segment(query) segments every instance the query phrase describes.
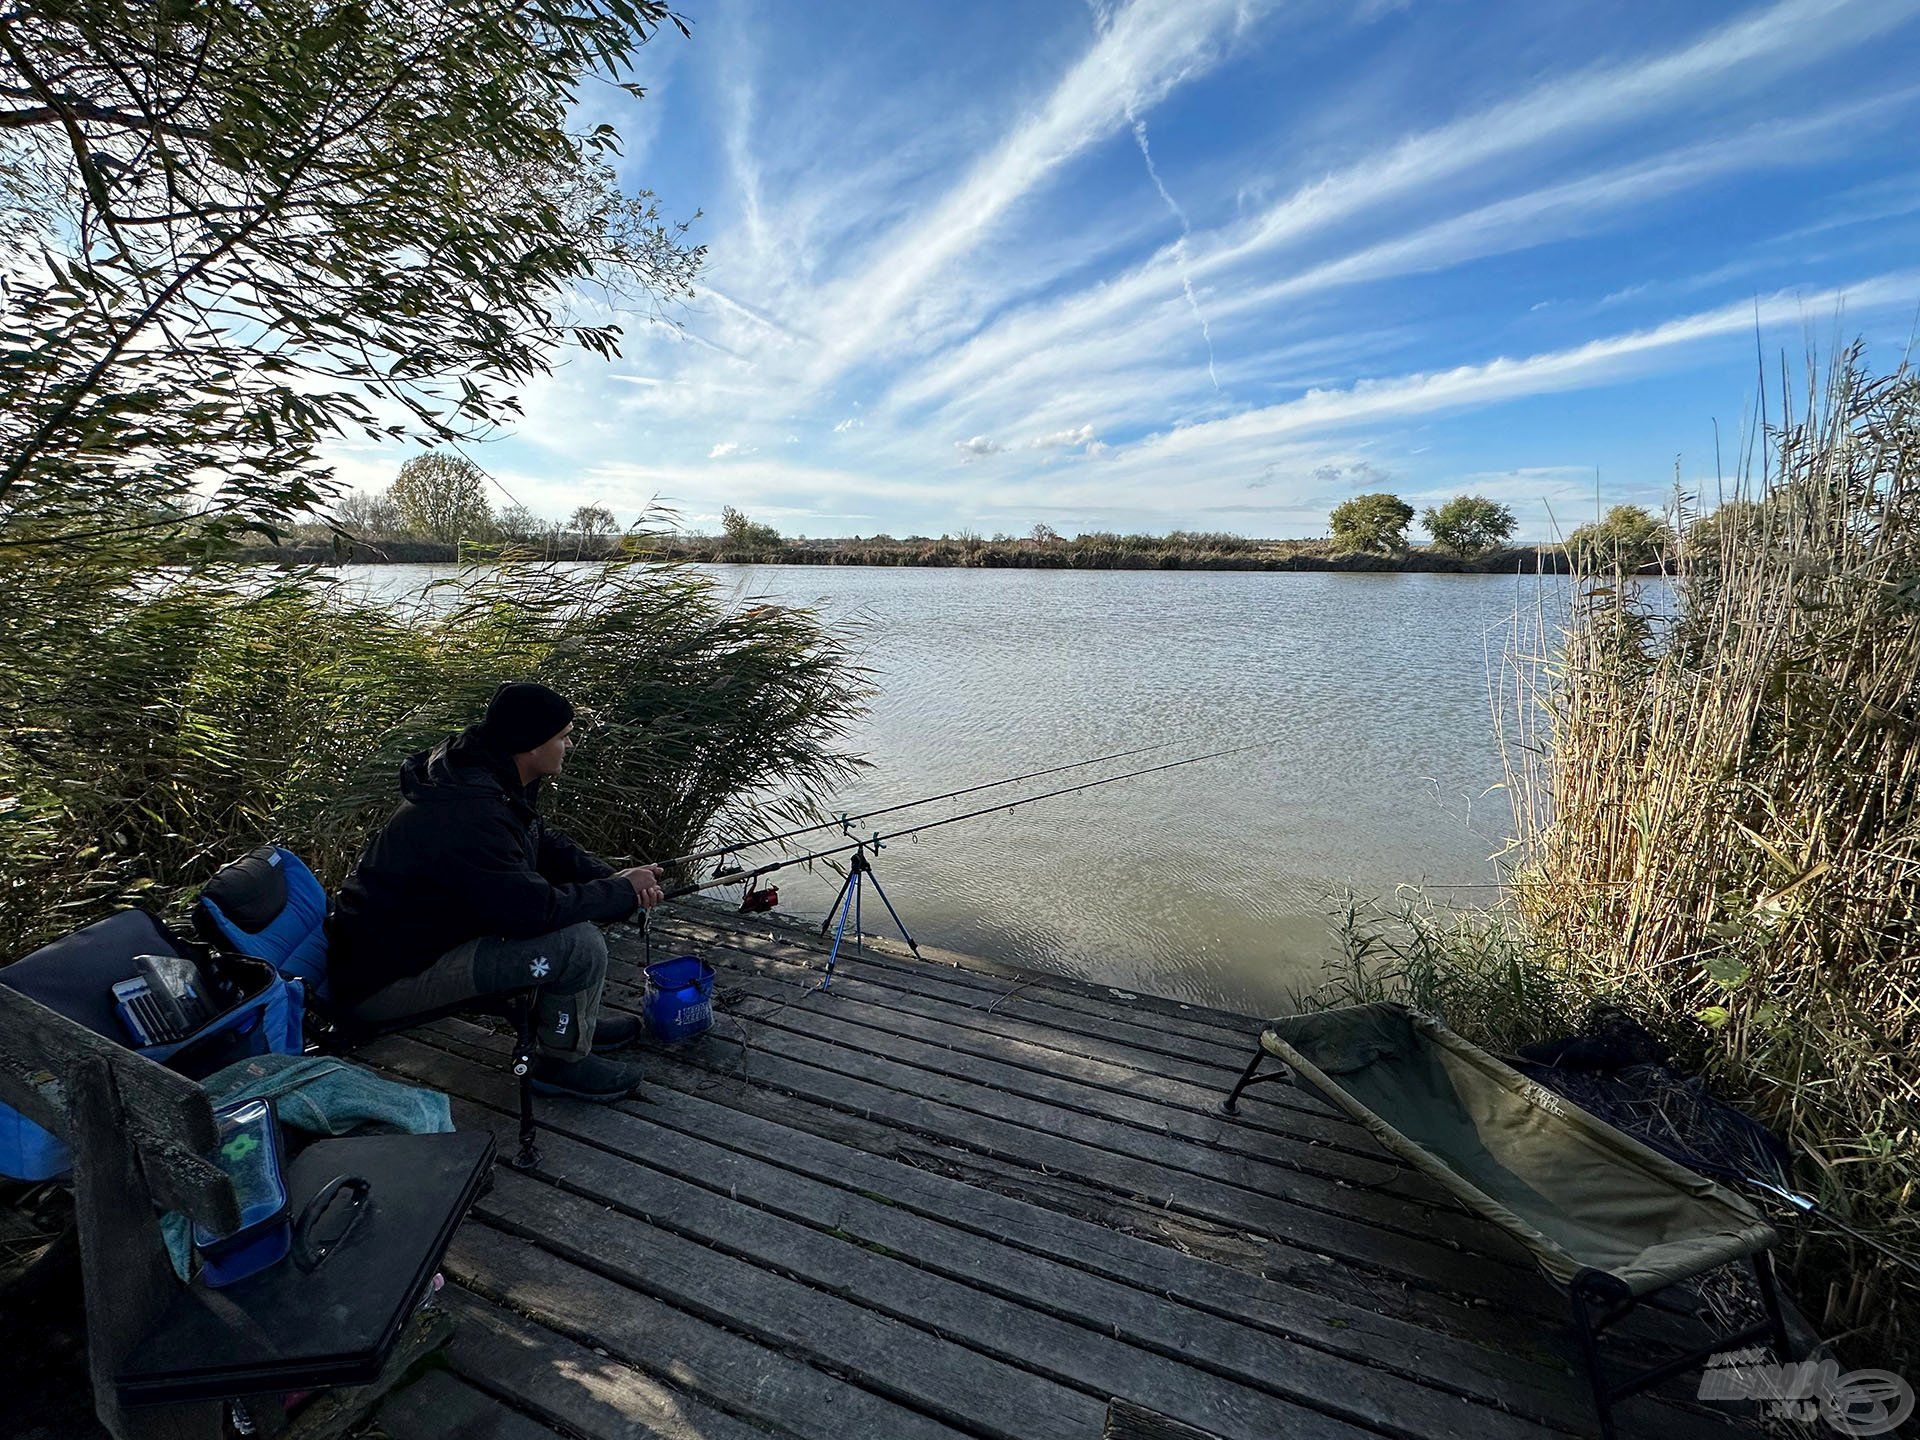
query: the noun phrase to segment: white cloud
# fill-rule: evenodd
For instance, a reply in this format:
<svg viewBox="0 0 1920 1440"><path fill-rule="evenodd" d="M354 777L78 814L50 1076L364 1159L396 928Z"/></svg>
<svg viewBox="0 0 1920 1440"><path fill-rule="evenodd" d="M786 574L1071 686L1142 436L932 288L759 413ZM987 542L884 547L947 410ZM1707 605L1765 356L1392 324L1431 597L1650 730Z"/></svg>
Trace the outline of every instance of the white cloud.
<svg viewBox="0 0 1920 1440"><path fill-rule="evenodd" d="M1493 403L1571 388L1635 372L1665 353L1703 340L1803 318L1830 316L1850 307L1913 303L1920 295L1920 270L1879 276L1855 286L1812 294L1782 293L1676 319L1656 327L1518 359L1502 357L1484 363L1378 381L1364 381L1345 389L1310 391L1299 399L1152 436L1129 448L1128 455L1141 460L1192 454L1225 444L1329 432L1361 423Z"/></svg>
<svg viewBox="0 0 1920 1440"><path fill-rule="evenodd" d="M859 416L849 416L836 423L833 428L835 433L845 433L861 426L863 422Z"/></svg>
<svg viewBox="0 0 1920 1440"><path fill-rule="evenodd" d="M1388 145L1354 164L1307 184L1249 220L1167 248L1130 271L1066 298L1016 313L986 329L939 364L896 388L894 402L912 405L964 390L1027 356L1182 290L1186 280L1236 267L1391 200L1456 188L1459 176L1522 153L1546 154L1549 143L1620 127L1652 114L1702 102L1703 95L1724 99L1890 28L1908 17L1899 6L1856 0L1783 0L1765 11L1733 22L1670 54L1554 79L1521 96Z"/></svg>
<svg viewBox="0 0 1920 1440"><path fill-rule="evenodd" d="M1075 427L1037 436L1028 442L1028 448L1035 449L1068 448L1096 445L1094 427L1089 423Z"/></svg>
<svg viewBox="0 0 1920 1440"><path fill-rule="evenodd" d="M967 440L955 442L955 448L961 452L963 459L971 459L1002 452L1005 447L984 435L976 435Z"/></svg>
<svg viewBox="0 0 1920 1440"><path fill-rule="evenodd" d="M1137 0L1112 16L1092 48L1071 68L1036 112L1015 128L934 206L897 229L862 272L839 284L822 327L826 345L815 366L815 380L829 380L857 358L900 317L922 286L991 231L1008 209L1067 161L1126 124L1128 109L1145 110L1182 83L1212 68L1220 59L1224 41L1261 5L1255 0Z"/></svg>
<svg viewBox="0 0 1920 1440"><path fill-rule="evenodd" d="M734 441L717 442L709 452L707 458L711 460L731 457L741 453L741 447L739 443Z"/></svg>

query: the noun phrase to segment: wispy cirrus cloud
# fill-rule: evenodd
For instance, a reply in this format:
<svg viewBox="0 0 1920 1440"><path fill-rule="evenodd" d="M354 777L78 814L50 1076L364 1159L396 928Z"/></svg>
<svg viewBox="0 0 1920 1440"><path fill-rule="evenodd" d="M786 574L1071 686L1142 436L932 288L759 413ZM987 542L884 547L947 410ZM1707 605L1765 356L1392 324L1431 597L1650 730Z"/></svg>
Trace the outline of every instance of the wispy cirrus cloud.
<svg viewBox="0 0 1920 1440"><path fill-rule="evenodd" d="M898 228L861 272L833 287L820 327L827 340L813 367L814 379L827 381L860 358L907 307L920 287L980 241L1011 207L1070 160L1126 123L1130 109L1150 106L1175 87L1210 68L1226 42L1261 7L1259 0L1137 0L1109 17L1092 48L1070 68L1033 116L1018 125L935 205Z"/></svg>
<svg viewBox="0 0 1920 1440"><path fill-rule="evenodd" d="M710 247L701 293L683 308L628 318L624 362L576 360L525 388L526 419L501 465L548 495L642 502L657 490L696 518L731 503L816 524L857 516L898 532L1059 524L1288 523L1354 486L1427 496L1472 483L1556 496L1595 466L1670 470L1676 420L1737 412L1752 375L1753 333L1830 321L1833 306L1895 338L1915 223L1910 153L1920 12L1893 0L1730 0L1707 19L1683 8L1571 19L1496 0L1469 36L1436 7L1404 6L1369 26L1332 23L1324 7L1265 0L1138 0L1044 11L995 0L963 13L832 11L818 28L770 26L764 0L718 0L657 94L647 177L675 215L707 210L693 236ZM1543 425L1529 397L1576 394L1563 423ZM1628 392L1642 400L1629 425L1605 418ZM344 458L355 476L378 469L358 452Z"/></svg>
<svg viewBox="0 0 1920 1440"><path fill-rule="evenodd" d="M1164 297L1170 287L1240 267L1380 205L1446 187L1470 171L1594 131L1616 129L1664 111L1697 108L1708 85L1724 100L1905 22L1899 7L1873 0L1784 0L1759 13L1733 22L1674 52L1557 78L1519 96L1421 133L1395 140L1343 169L1300 186L1263 212L1178 249L1170 245L1150 260L1100 285L1009 317L894 389L894 403L910 405L960 390L1010 362Z"/></svg>

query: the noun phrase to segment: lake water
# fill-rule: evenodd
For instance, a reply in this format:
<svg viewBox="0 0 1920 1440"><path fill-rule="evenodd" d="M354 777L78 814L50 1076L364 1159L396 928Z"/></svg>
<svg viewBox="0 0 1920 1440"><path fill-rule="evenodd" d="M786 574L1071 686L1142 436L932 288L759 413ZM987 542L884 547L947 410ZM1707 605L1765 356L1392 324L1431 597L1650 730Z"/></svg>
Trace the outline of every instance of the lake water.
<svg viewBox="0 0 1920 1440"><path fill-rule="evenodd" d="M798 603L864 626L861 654L879 689L854 745L874 766L835 806L849 812L1136 746L1172 741L1166 751L1115 764L1113 771L1257 741L1266 748L959 824L884 849L875 869L916 940L929 944L1241 1011L1271 1013L1317 977L1335 946L1325 915L1348 888L1376 896L1413 883L1462 901L1489 899L1496 872L1490 861L1508 829L1488 688L1517 611L1534 611L1550 578L1468 575L1151 572L707 566L728 593ZM830 906L839 877L825 871L779 875L783 911L819 920ZM415 594L439 566L347 567L341 577L375 595ZM1082 778L1078 772L890 818L896 826ZM867 925L888 927L882 907L869 895Z"/></svg>

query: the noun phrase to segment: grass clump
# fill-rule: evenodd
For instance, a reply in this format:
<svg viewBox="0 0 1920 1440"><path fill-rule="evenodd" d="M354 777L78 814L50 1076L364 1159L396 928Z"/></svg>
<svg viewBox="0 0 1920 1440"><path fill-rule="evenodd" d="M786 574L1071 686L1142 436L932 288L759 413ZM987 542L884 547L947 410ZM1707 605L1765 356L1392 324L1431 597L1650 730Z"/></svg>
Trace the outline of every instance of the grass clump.
<svg viewBox="0 0 1920 1440"><path fill-rule="evenodd" d="M1624 1006L1725 1097L1786 1140L1800 1191L1897 1254L1920 1259L1920 1068L1920 618L1920 374L1868 378L1849 352L1793 422L1772 433L1773 463L1708 518L1681 513L1670 593L1649 595L1629 580L1625 555L1575 578L1563 613L1540 615L1545 643L1513 656L1501 705L1516 829L1504 905L1495 912L1454 916L1414 900L1395 909L1348 907L1348 964L1319 998L1339 1002L1395 996L1436 1010L1469 1036L1498 1050L1567 1031L1595 1000ZM1920 1277L1895 1259L1816 1222L1789 1233L1785 1260L1816 1325L1845 1350L1912 1372L1920 1359Z"/></svg>

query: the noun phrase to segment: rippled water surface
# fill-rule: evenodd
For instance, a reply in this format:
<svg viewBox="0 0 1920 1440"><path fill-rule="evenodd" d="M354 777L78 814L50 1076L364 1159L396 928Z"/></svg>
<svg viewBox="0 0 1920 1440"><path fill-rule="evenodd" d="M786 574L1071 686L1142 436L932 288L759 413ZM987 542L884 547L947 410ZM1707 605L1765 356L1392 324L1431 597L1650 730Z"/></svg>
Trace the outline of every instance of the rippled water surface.
<svg viewBox="0 0 1920 1440"><path fill-rule="evenodd" d="M805 604L864 626L859 649L880 690L855 743L874 767L838 804L849 811L1162 740L1176 743L1113 769L1260 740L1269 748L972 821L886 848L876 867L902 917L921 942L1238 1010L1268 1012L1315 979L1332 948L1326 898L1350 887L1379 894L1402 882L1485 884L1508 823L1494 732L1487 689L1517 609L1534 609L1542 581L1507 576L1115 572L715 566L710 571L729 592ZM819 918L832 901L837 875L782 873L783 910ZM434 568L391 565L348 574L375 594L417 592ZM973 798L913 814L929 818L983 803ZM887 924L879 904L869 900L866 921Z"/></svg>

